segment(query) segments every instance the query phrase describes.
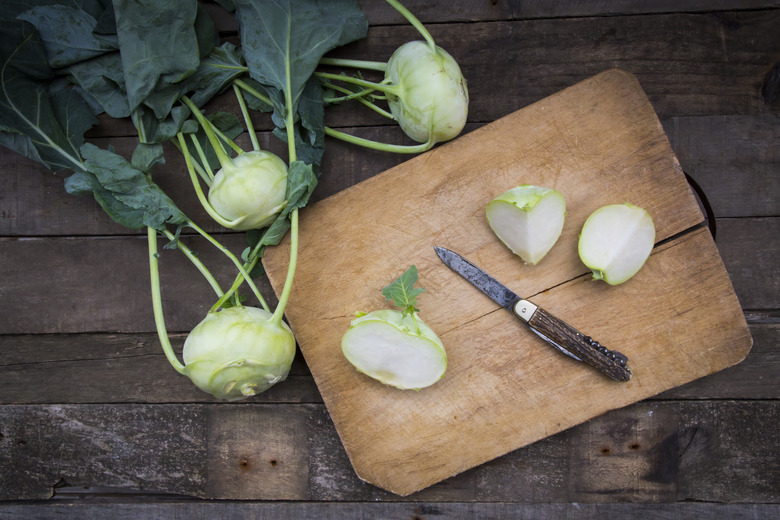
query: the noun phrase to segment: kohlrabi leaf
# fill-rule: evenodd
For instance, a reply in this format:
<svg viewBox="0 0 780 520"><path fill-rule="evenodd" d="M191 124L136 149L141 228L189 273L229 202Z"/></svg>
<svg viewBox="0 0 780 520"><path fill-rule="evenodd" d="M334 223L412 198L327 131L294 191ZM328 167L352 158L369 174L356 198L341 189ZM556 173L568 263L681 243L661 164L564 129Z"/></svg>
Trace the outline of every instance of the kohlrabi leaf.
<svg viewBox="0 0 780 520"><path fill-rule="evenodd" d="M313 0L278 1L270 0L235 0L236 12L243 51L251 76L261 83L275 87L283 91L289 91L295 104L323 55L334 48L364 37L368 26L367 20L354 0L334 0L326 3ZM289 85L286 72L289 63ZM295 111L295 106L287 108Z"/></svg>
<svg viewBox="0 0 780 520"><path fill-rule="evenodd" d="M163 2L156 0L114 0L113 4L130 110L134 110L154 92L160 92L165 85L179 82L195 72L199 64L199 45L194 26L198 9L197 0L170 0ZM166 115L160 105L154 107L157 116L162 119Z"/></svg>
<svg viewBox="0 0 780 520"><path fill-rule="evenodd" d="M64 67L85 60L93 58L116 49L116 42L112 43L106 38L96 38L93 33L98 21L92 14L82 9L65 5L48 5L33 8L21 14L19 18L33 24L37 30L45 47L49 64L54 68Z"/></svg>
<svg viewBox="0 0 780 520"><path fill-rule="evenodd" d="M88 143L81 146L81 153L85 160L84 169L93 176L90 181L95 198L113 219L124 226L136 229L148 226L157 229L163 229L165 223L181 224L187 221L186 216L182 214L170 198L143 172L133 167L127 160L111 151L101 149ZM70 189L84 186L84 179L73 180Z"/></svg>
<svg viewBox="0 0 780 520"><path fill-rule="evenodd" d="M418 273L415 265L411 265L402 275L387 286L382 289L382 293L388 301L393 301L395 305L403 310L404 314L408 314L417 311L416 307L416 297L420 295L426 289L414 287L418 279Z"/></svg>
<svg viewBox="0 0 780 520"><path fill-rule="evenodd" d="M89 96L110 116L116 118L128 117L130 113L124 81L124 75L119 51L111 52L92 59L73 64L67 70L75 84L75 88L81 89Z"/></svg>
<svg viewBox="0 0 780 520"><path fill-rule="evenodd" d="M317 183L317 178L313 171L312 166L301 161L294 161L288 169L287 188L288 203L259 241L262 246L271 246L279 244L290 228L289 216L293 209L300 209L306 205Z"/></svg>
<svg viewBox="0 0 780 520"><path fill-rule="evenodd" d="M201 107L215 95L230 85L231 81L245 72L245 67L240 50L230 43L226 43L216 48L207 56L202 59L198 68L193 75L187 78L182 84L182 92L189 95L190 100L197 106Z"/></svg>
<svg viewBox="0 0 780 520"><path fill-rule="evenodd" d="M316 77L312 77L306 85L298 103L298 116L294 130L296 151L298 159L314 166L314 173L319 176L319 170L325 149L324 138L324 107L321 83ZM282 125L274 129L274 135L287 142L287 134Z"/></svg>
<svg viewBox="0 0 780 520"><path fill-rule="evenodd" d="M0 35L0 113L0 130L14 134L2 140L7 144L12 144L15 151L27 151L25 155L44 164L53 171L64 169L77 170L81 168L78 147L83 140L83 133L96 123L92 108L78 93L70 89L61 89L52 94L47 87L53 76L47 62L44 48L32 26L23 21L17 21L16 25L4 26Z"/></svg>

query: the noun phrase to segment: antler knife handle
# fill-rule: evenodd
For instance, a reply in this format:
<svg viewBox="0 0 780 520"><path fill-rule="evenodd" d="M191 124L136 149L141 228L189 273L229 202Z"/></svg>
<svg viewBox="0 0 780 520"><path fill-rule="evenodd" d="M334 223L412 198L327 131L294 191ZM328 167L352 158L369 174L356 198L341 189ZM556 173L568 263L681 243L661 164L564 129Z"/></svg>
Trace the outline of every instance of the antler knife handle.
<svg viewBox="0 0 780 520"><path fill-rule="evenodd" d="M513 312L530 326L537 334L557 348L577 359L587 363L614 380L622 382L628 381L631 377L631 370L627 363L627 357L619 352L608 349L592 338L583 334L545 310L526 300L521 300L513 306Z"/></svg>

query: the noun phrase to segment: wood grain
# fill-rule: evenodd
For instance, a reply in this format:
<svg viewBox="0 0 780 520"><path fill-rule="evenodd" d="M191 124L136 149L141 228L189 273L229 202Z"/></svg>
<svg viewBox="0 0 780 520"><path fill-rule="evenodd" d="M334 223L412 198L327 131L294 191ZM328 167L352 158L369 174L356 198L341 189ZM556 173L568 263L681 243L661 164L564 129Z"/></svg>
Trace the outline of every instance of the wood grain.
<svg viewBox="0 0 780 520"><path fill-rule="evenodd" d="M697 225L703 219L649 102L632 76L613 69L311 206L301 220L301 257L287 316L357 474L374 485L405 495L604 412L628 404L734 364L746 356L752 341L726 272L708 233L702 228L676 238L657 250L639 276L616 290L589 281L573 247L552 249L543 268L528 273L486 227L483 215L485 201L515 185L527 183L556 188L567 198L567 220L559 244L574 244L582 221L596 208L607 203L633 201L654 215L659 242ZM337 351L352 312L384 307L377 289L413 262L418 266L427 291L418 302L426 321L448 346L449 370L438 384L418 393L400 393L359 376ZM462 253L516 291L578 328L631 358L634 378L620 388L537 345L539 339L525 334L521 324L480 294L465 296L463 281L436 260L431 246L442 245ZM286 256L270 250L264 262L277 295L286 274ZM354 289L348 293L331 290L349 283ZM322 265L327 265L329 284L322 284ZM459 453L459 457L442 457L441 453ZM511 346L496 352L494 346Z"/></svg>

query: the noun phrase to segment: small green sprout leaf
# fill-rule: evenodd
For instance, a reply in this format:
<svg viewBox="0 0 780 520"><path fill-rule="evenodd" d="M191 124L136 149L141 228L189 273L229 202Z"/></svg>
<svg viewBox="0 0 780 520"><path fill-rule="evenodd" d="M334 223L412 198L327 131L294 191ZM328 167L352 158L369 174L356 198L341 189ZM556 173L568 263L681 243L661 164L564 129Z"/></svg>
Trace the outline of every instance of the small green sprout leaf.
<svg viewBox="0 0 780 520"><path fill-rule="evenodd" d="M416 297L426 290L423 288L415 288L418 278L418 273L415 265L411 265L404 273L390 284L382 289L382 293L388 301L393 301L395 305L403 310L403 314L407 315L420 310L416 308Z"/></svg>

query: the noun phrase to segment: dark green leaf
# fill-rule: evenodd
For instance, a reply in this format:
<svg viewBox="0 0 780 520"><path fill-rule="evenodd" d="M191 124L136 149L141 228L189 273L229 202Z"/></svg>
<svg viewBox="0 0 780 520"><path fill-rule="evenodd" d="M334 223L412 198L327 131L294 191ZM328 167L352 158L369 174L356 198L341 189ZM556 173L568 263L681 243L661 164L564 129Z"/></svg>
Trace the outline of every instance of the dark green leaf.
<svg viewBox="0 0 780 520"><path fill-rule="evenodd" d="M334 0L327 2L312 0L299 0L283 2L271 0L234 0L243 51L251 76L261 83L290 93L295 104L323 55L334 48L364 37L368 26L367 20L354 0ZM290 67L290 85L286 80L286 69L288 62ZM287 107L292 111L296 107Z"/></svg>
<svg viewBox="0 0 780 520"><path fill-rule="evenodd" d="M393 301L396 306L404 310L406 314L419 310L415 308L417 296L426 290L422 288L415 288L418 278L417 269L415 265L411 265L402 275L387 286L382 289L382 293L388 301Z"/></svg>
<svg viewBox="0 0 780 520"><path fill-rule="evenodd" d="M84 10L63 5L36 6L18 17L33 24L36 28L44 45L50 66L54 68L63 67L104 54L116 49L104 38L98 39L92 34L98 22L93 16Z"/></svg>
<svg viewBox="0 0 780 520"><path fill-rule="evenodd" d="M81 146L81 153L85 160L84 167L98 183L92 182L94 196L113 219L123 225L136 229L147 226L157 229L162 229L166 223L180 224L186 222L187 218L178 209L170 198L143 172L135 168L122 157L110 151L101 149L88 143Z"/></svg>
<svg viewBox="0 0 780 520"><path fill-rule="evenodd" d="M165 163L163 148L161 143L139 143L134 150L131 160L131 165L135 168L143 172L150 172L152 167L155 165Z"/></svg>
<svg viewBox="0 0 780 520"><path fill-rule="evenodd" d="M83 61L70 66L67 70L75 84L95 100L108 115L115 118L122 118L130 116L130 111L125 90L124 79L120 54L115 52L105 54L87 61Z"/></svg>
<svg viewBox="0 0 780 520"><path fill-rule="evenodd" d="M199 49L194 27L197 13L197 0L168 0L164 3L157 0L113 0L120 50L131 113L154 91L161 91L165 85L179 82L194 72L199 65ZM161 103L155 103L153 108L157 109L156 117L161 118L168 114L159 112Z"/></svg>
<svg viewBox="0 0 780 520"><path fill-rule="evenodd" d="M300 161L294 161L288 169L287 190L288 203L276 219L266 231L260 242L263 246L276 245L280 243L290 228L289 216L293 209L300 209L306 205L317 183L317 179L311 166Z"/></svg>
<svg viewBox="0 0 780 520"><path fill-rule="evenodd" d="M192 93L188 96L196 106L201 107L215 95L230 85L232 80L246 72L240 50L230 43L226 43L214 49L209 55L202 59L196 72L182 83L182 93Z"/></svg>

